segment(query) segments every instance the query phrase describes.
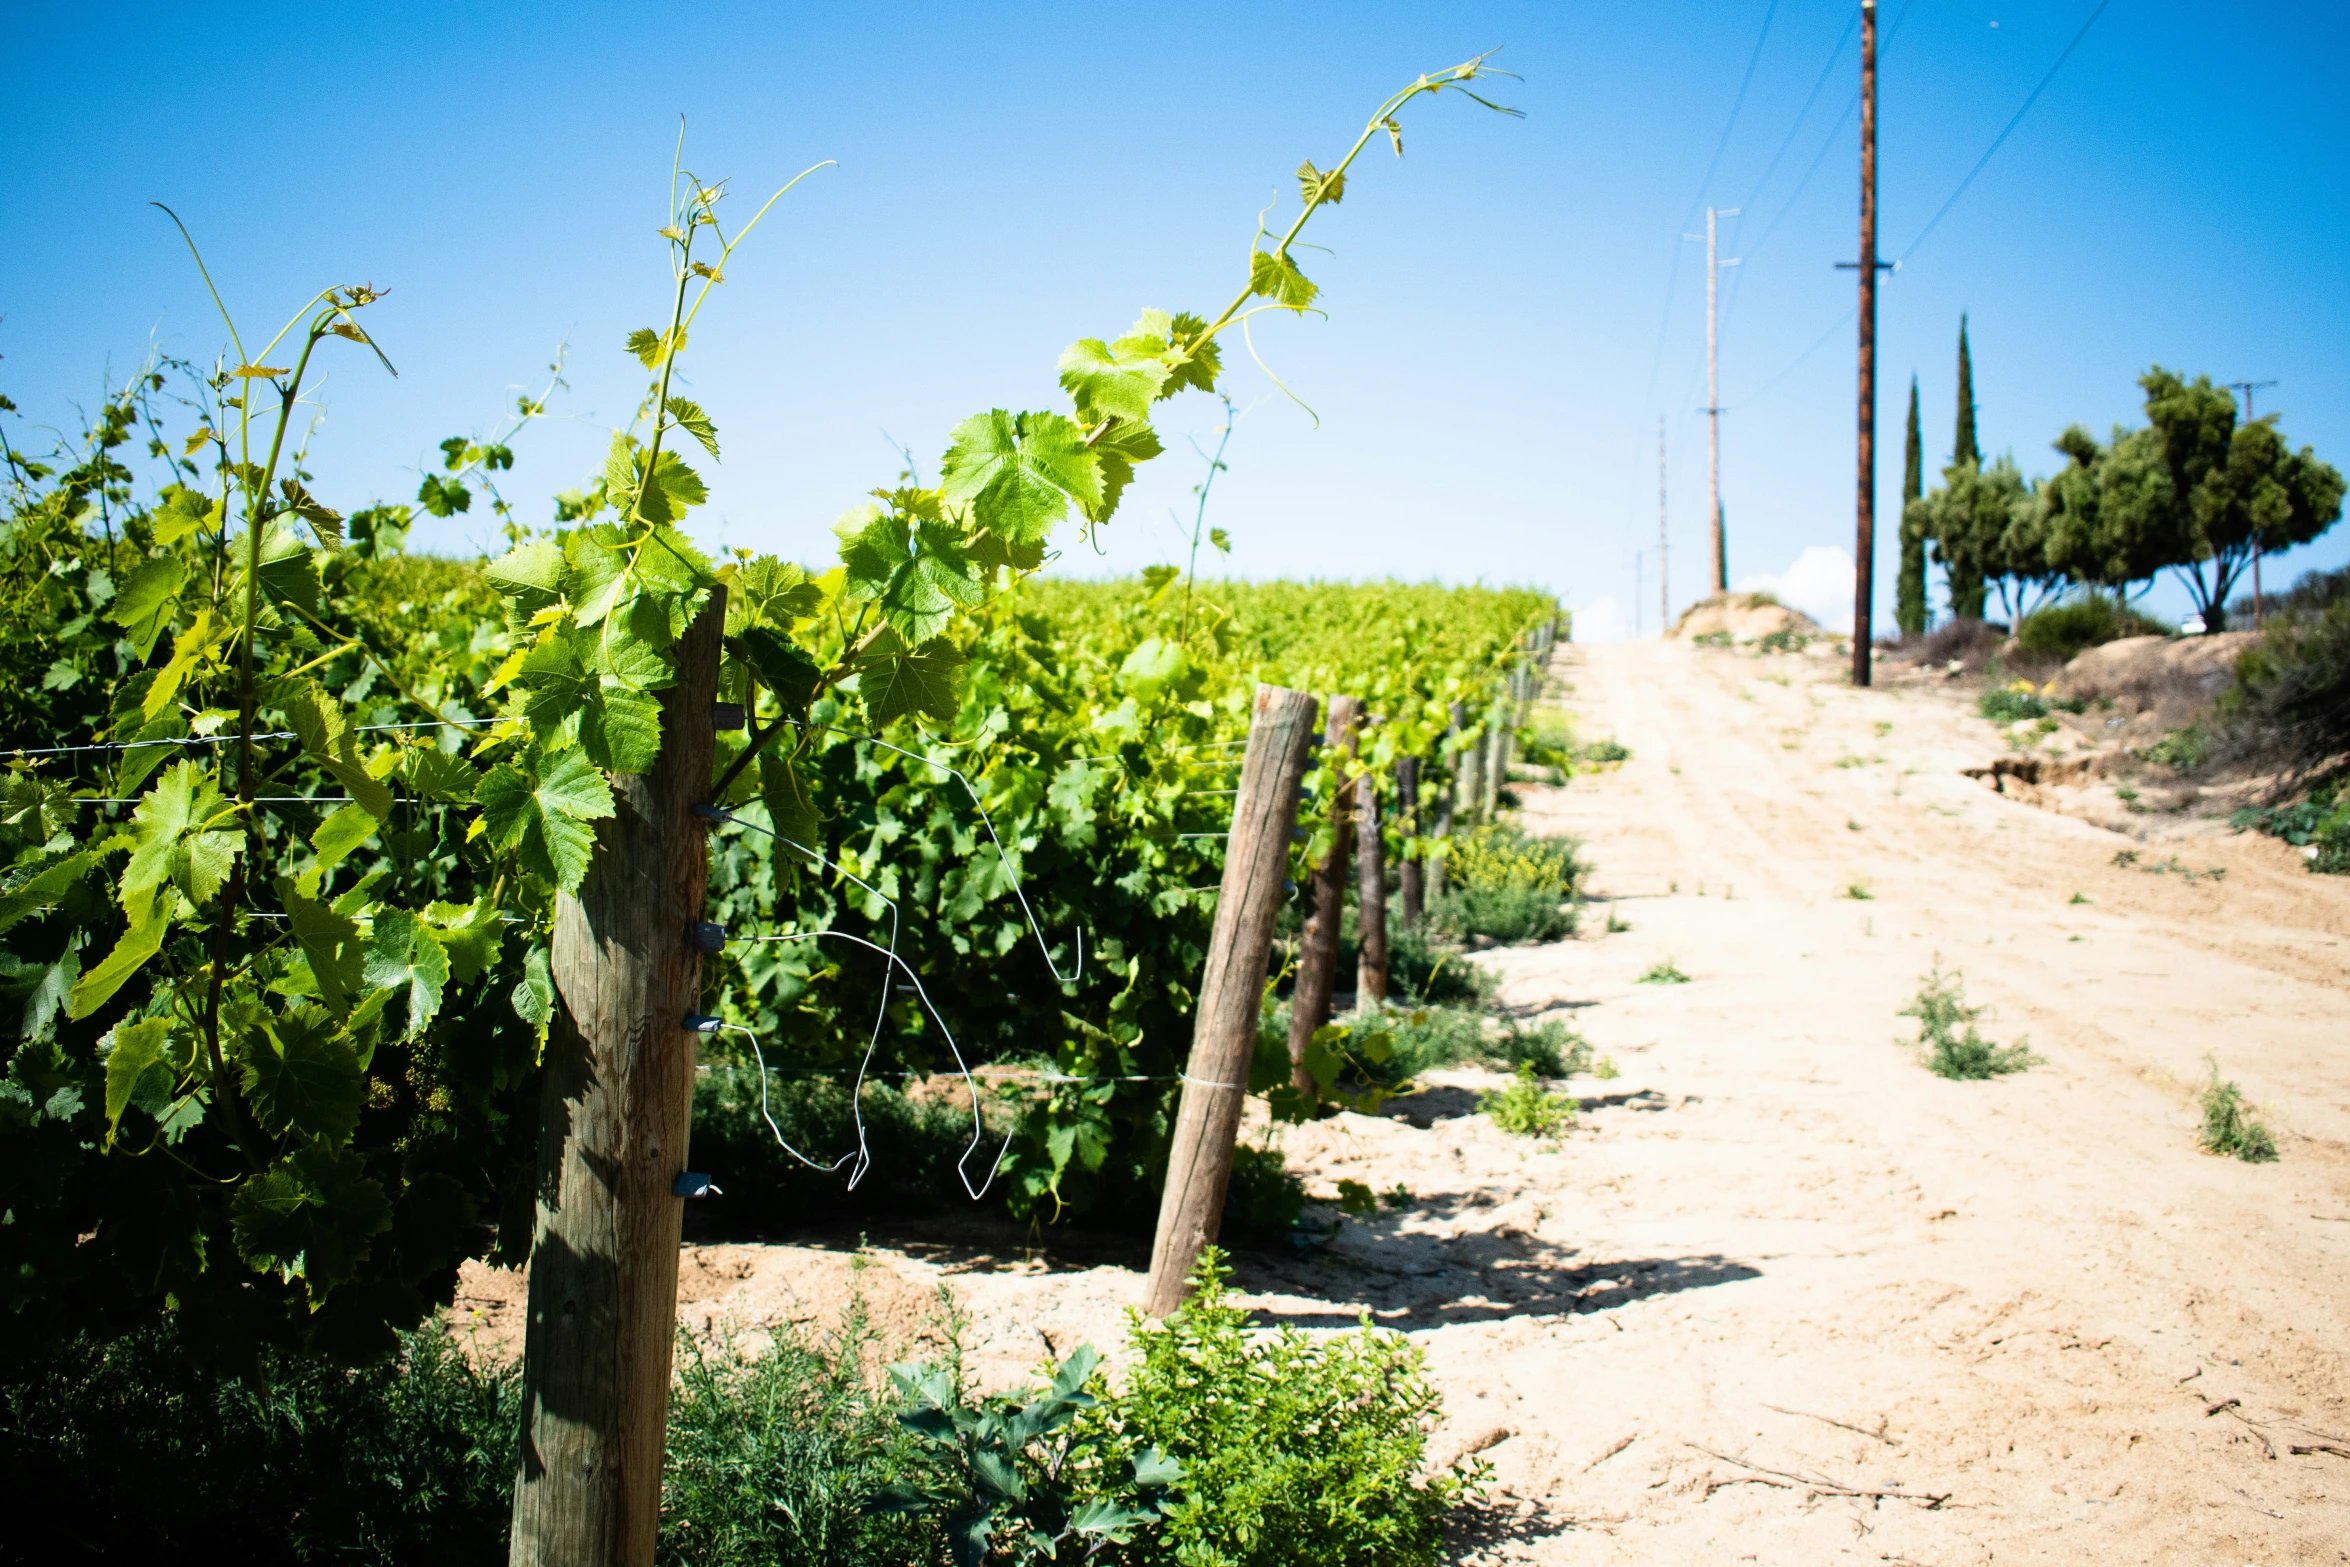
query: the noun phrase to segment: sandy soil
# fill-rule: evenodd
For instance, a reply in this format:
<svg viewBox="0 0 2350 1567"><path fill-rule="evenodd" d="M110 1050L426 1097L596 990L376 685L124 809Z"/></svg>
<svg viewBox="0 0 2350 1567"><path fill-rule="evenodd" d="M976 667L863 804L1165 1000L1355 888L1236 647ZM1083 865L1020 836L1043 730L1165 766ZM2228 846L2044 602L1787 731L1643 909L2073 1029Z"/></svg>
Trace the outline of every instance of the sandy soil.
<svg viewBox="0 0 2350 1567"><path fill-rule="evenodd" d="M1830 660L1648 644L1562 650L1553 668L1586 735L1613 733L1635 753L1622 768L1557 789L1525 788L1528 825L1580 835L1624 932L1593 912L1579 940L1487 954L1515 1008L1572 1019L1623 1075L1582 1081L1583 1127L1556 1147L1504 1136L1472 1111L1483 1073L1447 1073L1382 1117L1347 1115L1286 1133L1285 1150L1319 1193L1349 1177L1413 1193L1401 1211L1353 1223L1314 1257L1244 1259L1241 1281L1264 1322L1335 1329L1366 1313L1423 1345L1449 1400L1438 1456L1480 1449L1498 1472L1496 1506L1461 1540L1462 1559L1550 1562L2350 1563L2350 880L2312 877L2275 842L2173 821L2163 853L2220 881L2112 864L2133 839L2002 795L1961 774L2002 748L1964 694L1927 687L1855 693ZM968 1315L983 1375L1010 1381L1049 1349L1118 1342L1140 1256L1022 1252L1018 1234L937 1233L688 1249L680 1302L697 1330L833 1322L854 1281L887 1333L922 1334L945 1282ZM1899 1044L1915 1027L1897 1016L1936 959L1962 973L1994 1039L2027 1036L2042 1065L1996 1083L1943 1082ZM2208 1050L2265 1110L2284 1157L2253 1167L2194 1149L2194 1088ZM518 1332L518 1279L472 1270L460 1308L493 1344ZM1664 956L1692 976L1685 986L1635 982Z"/></svg>

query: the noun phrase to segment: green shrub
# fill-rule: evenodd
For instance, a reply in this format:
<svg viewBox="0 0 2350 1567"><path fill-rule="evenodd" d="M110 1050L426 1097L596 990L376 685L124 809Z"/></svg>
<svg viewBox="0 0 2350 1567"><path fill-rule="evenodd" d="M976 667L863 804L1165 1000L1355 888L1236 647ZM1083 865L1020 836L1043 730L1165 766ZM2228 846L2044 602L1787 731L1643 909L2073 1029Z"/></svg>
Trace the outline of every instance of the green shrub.
<svg viewBox="0 0 2350 1567"><path fill-rule="evenodd" d="M1567 1077L1589 1068L1591 1048L1570 1025L1555 1020L1529 1026L1514 1019L1504 1020L1498 1029L1489 1032L1481 1015L1457 1009L1424 1008L1389 1013L1386 1020L1393 1051L1378 1073L1382 1082L1397 1086L1433 1068L1470 1063L1491 1064L1513 1069L1525 1064L1545 1078Z"/></svg>
<svg viewBox="0 0 2350 1567"><path fill-rule="evenodd" d="M1501 1089L1485 1092L1479 1096L1478 1107L1502 1132L1553 1139L1575 1124L1579 1106L1573 1097L1548 1088L1539 1079L1532 1064L1520 1064L1513 1082Z"/></svg>
<svg viewBox="0 0 2350 1567"><path fill-rule="evenodd" d="M2125 637L2170 634L2173 628L2140 613L2108 594L2093 592L2036 610L2021 619L2015 633L2020 652L2068 662L2087 648Z"/></svg>
<svg viewBox="0 0 2350 1567"><path fill-rule="evenodd" d="M1291 1239L1304 1211L1306 1194L1303 1180L1287 1168L1284 1156L1278 1148L1252 1146L1244 1143L1235 1147L1220 1232L1237 1244L1274 1247Z"/></svg>
<svg viewBox="0 0 2350 1567"><path fill-rule="evenodd" d="M1668 957L1659 959L1653 963L1637 977L1636 982L1646 984L1685 984L1691 982L1691 977L1679 968L1675 959Z"/></svg>
<svg viewBox="0 0 2350 1567"><path fill-rule="evenodd" d="M1403 1335L1364 1324L1357 1332L1309 1337L1290 1328L1252 1335L1246 1310L1228 1300L1224 1259L1210 1247L1193 1273L1194 1296L1163 1325L1130 1313L1131 1370L1123 1387L1085 1418L1109 1426L1131 1451L1156 1445L1184 1466L1179 1495L1161 1525L1115 1553L1120 1562L1190 1567L1412 1567L1443 1560L1442 1522L1447 1512L1483 1485L1486 1466L1475 1460L1423 1477L1428 1435L1441 1415L1441 1399L1426 1375L1423 1355Z"/></svg>
<svg viewBox="0 0 2350 1567"><path fill-rule="evenodd" d="M262 1567L310 1562L492 1564L504 1562L520 1414L518 1366L495 1362L476 1368L438 1328L402 1335L394 1358L354 1372L267 1350L245 1380L194 1360L173 1321L104 1341L85 1337L36 1362L17 1364L0 1396L0 1491L9 1501L0 1559L53 1562L240 1560Z"/></svg>
<svg viewBox="0 0 2350 1567"><path fill-rule="evenodd" d="M1603 766L1621 763L1630 760L1632 752L1613 737L1577 746L1573 758L1578 764Z"/></svg>
<svg viewBox="0 0 2350 1567"><path fill-rule="evenodd" d="M2211 1154L2230 1155L2250 1163L2273 1162L2279 1157L2273 1134L2245 1104L2239 1084L2221 1079L2215 1056L2206 1054L2207 1081L2199 1097L2202 1118L2197 1137L2198 1146Z"/></svg>
<svg viewBox="0 0 2350 1567"><path fill-rule="evenodd" d="M2148 759L2182 772L2190 772L2201 766L2208 756L2208 744L2198 727L2191 726L2169 732L2145 752Z"/></svg>
<svg viewBox="0 0 2350 1567"><path fill-rule="evenodd" d="M2000 722L2040 719L2047 716L2048 708L2044 699L2036 693L2029 681L2018 680L2006 685L1986 690L1978 700L1978 712L1984 718Z"/></svg>
<svg viewBox="0 0 2350 1567"><path fill-rule="evenodd" d="M853 1304L839 1333L822 1342L786 1323L763 1354L748 1356L730 1338L707 1344L680 1334L670 1406L659 1560L667 1567L747 1567L753 1564L801 1563L858 1567L937 1558L940 1532L931 1520L876 1512L865 1503L892 1481L918 1467L914 1441L892 1417L894 1402L873 1385L866 1368L878 1347L860 1306Z"/></svg>
<svg viewBox="0 0 2350 1567"><path fill-rule="evenodd" d="M1391 930L1389 949L1390 996L1400 1001L1426 1005L1461 1004L1479 1007L1489 1002L1499 987L1496 977L1466 958L1457 947L1440 942L1424 927Z"/></svg>
<svg viewBox="0 0 2350 1567"><path fill-rule="evenodd" d="M2279 838L2290 845L2304 850L2306 866L2313 872L2350 875L2350 792L2338 779L2319 786L2302 801L2282 806L2248 809L2235 813L2230 822L2235 831L2253 830Z"/></svg>
<svg viewBox="0 0 2350 1567"><path fill-rule="evenodd" d="M1966 1005L1961 975L1944 973L1937 964L1910 1007L1897 1014L1917 1018L1920 1024L1919 1044L1931 1072L1952 1080L1983 1080L2028 1069L2037 1060L2022 1041L2004 1047L1982 1038L1974 1025L1986 1009Z"/></svg>
<svg viewBox="0 0 2350 1567"><path fill-rule="evenodd" d="M1430 924L1460 936L1482 936L1501 942L1554 940L1575 930L1574 886L1582 869L1574 840L1532 836L1506 823L1491 823L1452 840L1447 857L1448 891L1430 911Z"/></svg>
<svg viewBox="0 0 2350 1567"><path fill-rule="evenodd" d="M2246 649L2236 665L2236 685L2221 696L2224 746L2233 755L2300 768L2314 768L2350 749L2350 566L2333 571L2307 573L2287 594L2271 600L2262 639Z"/></svg>

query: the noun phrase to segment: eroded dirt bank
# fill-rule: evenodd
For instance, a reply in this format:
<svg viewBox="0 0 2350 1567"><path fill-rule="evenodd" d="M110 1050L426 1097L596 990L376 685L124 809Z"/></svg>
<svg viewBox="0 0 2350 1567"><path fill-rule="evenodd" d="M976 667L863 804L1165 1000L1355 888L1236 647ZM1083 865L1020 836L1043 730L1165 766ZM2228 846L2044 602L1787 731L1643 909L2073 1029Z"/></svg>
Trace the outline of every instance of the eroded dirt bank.
<svg viewBox="0 0 2350 1567"><path fill-rule="evenodd" d="M2112 864L2131 839L1997 795L1959 773L1998 754L1999 740L1955 693L1848 691L1832 661L1649 644L1563 651L1553 670L1587 734L1614 734L1635 753L1621 770L1527 793L1527 824L1585 837L1596 891L1631 928L1611 935L1595 909L1580 940L1489 955L1515 1007L1569 1016L1624 1075L1579 1081L1585 1126L1556 1149L1502 1135L1471 1111L1484 1073L1447 1073L1381 1118L1348 1115L1287 1133L1287 1154L1319 1193L1346 1176L1414 1196L1308 1259L1248 1259L1241 1277L1264 1321L1340 1327L1364 1312L1424 1344L1449 1399L1439 1455L1481 1447L1505 1490L1470 1558L1556 1562L2350 1562L2350 883L2308 875L2281 845L2214 832L2165 838L2163 852L2215 881ZM1050 1348L1119 1341L1138 1256L1023 1255L1013 1233L988 1246L943 1228L936 1243L881 1236L857 1259L839 1244L692 1247L680 1291L693 1326L829 1320L855 1277L885 1328L917 1333L943 1280L969 1310L983 1374L1008 1381ZM1895 1044L1915 1027L1897 1016L1937 957L1962 974L1993 1038L2027 1036L2042 1065L1995 1083L1945 1083ZM2267 1112L2283 1161L2252 1167L2195 1151L2193 1089L2208 1050ZM518 1280L473 1271L462 1304L494 1339L517 1332ZM1692 976L1685 986L1635 983L1662 956Z"/></svg>

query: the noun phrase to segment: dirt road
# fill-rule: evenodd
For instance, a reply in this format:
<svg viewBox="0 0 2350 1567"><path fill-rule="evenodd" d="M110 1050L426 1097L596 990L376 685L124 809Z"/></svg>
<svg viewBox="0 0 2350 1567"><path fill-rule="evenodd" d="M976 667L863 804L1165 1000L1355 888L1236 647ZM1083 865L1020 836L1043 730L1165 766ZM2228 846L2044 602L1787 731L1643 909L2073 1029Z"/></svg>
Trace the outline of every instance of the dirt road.
<svg viewBox="0 0 2350 1567"><path fill-rule="evenodd" d="M1485 1074L1451 1073L1380 1118L1347 1115L1286 1133L1286 1152L1320 1194L1348 1176L1413 1196L1307 1259L1246 1259L1241 1277L1264 1321L1345 1328L1364 1310L1425 1346L1449 1400L1438 1455L1482 1449L1504 1490L1463 1559L1583 1563L2350 1562L2350 879L2312 877L2272 841L2192 833L2142 856L2225 880L2114 866L2127 838L1997 796L1958 772L1996 755L2000 738L1954 693L1846 690L1835 661L1649 644L1564 650L1552 670L1587 737L1612 733L1634 752L1622 769L1527 794L1528 825L1578 834L1625 931L1592 914L1579 940L1488 955L1520 1010L1570 1018L1623 1075L1583 1081L1584 1126L1556 1148L1503 1135L1471 1111ZM898 1243L855 1258L859 1285L885 1326L918 1324L943 1279L969 1312L984 1374L1008 1381L1050 1347L1118 1344L1138 1262ZM695 1325L824 1318L848 1286L851 1258L818 1245L691 1248L680 1291ZM1936 959L1961 974L1994 1039L2027 1036L2042 1065L1991 1084L1939 1080L1895 1041L1916 1031L1899 1015ZM2254 1167L2196 1151L2194 1089L2208 1050L2266 1111L2283 1160ZM497 1332L514 1322L511 1282L471 1274L472 1305ZM1636 982L1662 957L1691 976L1680 986Z"/></svg>

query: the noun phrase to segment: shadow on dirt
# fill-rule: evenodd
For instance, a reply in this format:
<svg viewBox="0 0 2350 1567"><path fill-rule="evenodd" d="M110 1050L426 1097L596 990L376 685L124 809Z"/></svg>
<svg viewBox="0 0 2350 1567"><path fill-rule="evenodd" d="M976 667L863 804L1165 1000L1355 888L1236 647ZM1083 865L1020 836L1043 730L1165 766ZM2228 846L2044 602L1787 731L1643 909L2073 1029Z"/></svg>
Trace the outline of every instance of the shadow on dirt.
<svg viewBox="0 0 2350 1567"><path fill-rule="evenodd" d="M1759 1268L1718 1254L1599 1259L1506 1227L1446 1237L1401 1229L1409 1214L1353 1220L1330 1247L1296 1259L1244 1253L1236 1257L1236 1282L1248 1291L1301 1296L1327 1303L1327 1308L1266 1308L1255 1314L1263 1325L1346 1327L1364 1310L1385 1325L1417 1331L1450 1323L1567 1316L1606 1312L1644 1299L1759 1278ZM1453 1217L1485 1205L1473 1198L1415 1202L1413 1212L1425 1217Z"/></svg>

